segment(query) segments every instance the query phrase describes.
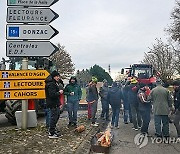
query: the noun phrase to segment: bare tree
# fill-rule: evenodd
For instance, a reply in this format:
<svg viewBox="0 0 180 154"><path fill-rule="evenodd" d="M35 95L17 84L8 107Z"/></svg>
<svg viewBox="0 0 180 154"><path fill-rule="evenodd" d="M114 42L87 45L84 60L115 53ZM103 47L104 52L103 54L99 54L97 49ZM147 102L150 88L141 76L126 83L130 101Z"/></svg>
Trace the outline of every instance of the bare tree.
<svg viewBox="0 0 180 154"><path fill-rule="evenodd" d="M58 51L49 58L53 61L54 64L55 62L56 66L56 67L59 73L61 74L62 78L66 78L73 74L75 70L74 63L72 63L71 57L69 53L65 50L65 46L61 46L58 42L58 45L57 45L59 49L59 51Z"/></svg>
<svg viewBox="0 0 180 154"><path fill-rule="evenodd" d="M85 69L81 70L83 71L77 70L76 75L78 81L81 86L81 87L85 87L90 80L91 80L92 76L90 73L90 71L88 69L84 70Z"/></svg>
<svg viewBox="0 0 180 154"><path fill-rule="evenodd" d="M174 42L174 45L171 44L173 51L173 61L174 69L176 70L177 74L180 74L180 50L179 43L178 41L176 45Z"/></svg>
<svg viewBox="0 0 180 154"><path fill-rule="evenodd" d="M169 32L171 38L175 41L176 41L180 42L180 0L176 0L176 5L172 13L171 14L171 18L173 21L170 26L165 30L168 32Z"/></svg>
<svg viewBox="0 0 180 154"><path fill-rule="evenodd" d="M152 64L155 69L160 72L161 76L161 79L166 82L166 81L170 80L175 71L173 65L173 54L171 46L165 43L160 39L156 39L157 43L153 44L152 47L153 48L149 48L149 52L145 53L144 60L143 58L143 63Z"/></svg>

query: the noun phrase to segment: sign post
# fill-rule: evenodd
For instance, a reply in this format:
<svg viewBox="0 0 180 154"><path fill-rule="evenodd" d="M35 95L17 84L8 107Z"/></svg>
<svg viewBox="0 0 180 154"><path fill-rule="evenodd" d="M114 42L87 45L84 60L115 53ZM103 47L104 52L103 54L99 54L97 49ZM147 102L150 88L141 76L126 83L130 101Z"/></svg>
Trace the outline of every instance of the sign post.
<svg viewBox="0 0 180 154"><path fill-rule="evenodd" d="M54 53L59 50L55 45L48 41L43 40L49 40L58 34L59 32L48 23L50 23L59 17L59 15L49 8L51 6L59 0L7 0L7 5L11 7L7 7L7 23L11 23L6 25L6 39L10 41L6 41L6 53L7 57L23 57L22 64L22 71L0 71L0 79L3 83L0 83L0 98L5 100L10 99L22 99L22 129L27 130L27 119L28 103L27 99L41 99L45 98L45 93L44 89L45 85L42 81L50 74L43 70L36 70L37 72L28 69L28 57L48 57ZM38 41L32 41L36 39Z"/></svg>
<svg viewBox="0 0 180 154"><path fill-rule="evenodd" d="M22 100L22 129L25 130L27 129L27 122L28 116L27 118L28 104L28 100ZM22 70L27 70L28 68L28 59L27 58L23 58L22 63Z"/></svg>

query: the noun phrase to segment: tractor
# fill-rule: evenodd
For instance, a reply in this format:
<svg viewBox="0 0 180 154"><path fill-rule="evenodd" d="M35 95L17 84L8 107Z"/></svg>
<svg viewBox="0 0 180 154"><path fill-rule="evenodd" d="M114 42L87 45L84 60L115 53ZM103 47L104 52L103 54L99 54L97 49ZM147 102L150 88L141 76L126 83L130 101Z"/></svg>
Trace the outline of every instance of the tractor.
<svg viewBox="0 0 180 154"><path fill-rule="evenodd" d="M129 79L133 77L134 77L139 81L137 82L142 83L148 85L152 88L153 88L154 84L155 82L156 84L157 75L157 71L155 70L154 69L152 65L148 64L134 64L132 65L128 68L124 68L121 70L121 74L124 74L126 69L126 73L128 77L126 78Z"/></svg>

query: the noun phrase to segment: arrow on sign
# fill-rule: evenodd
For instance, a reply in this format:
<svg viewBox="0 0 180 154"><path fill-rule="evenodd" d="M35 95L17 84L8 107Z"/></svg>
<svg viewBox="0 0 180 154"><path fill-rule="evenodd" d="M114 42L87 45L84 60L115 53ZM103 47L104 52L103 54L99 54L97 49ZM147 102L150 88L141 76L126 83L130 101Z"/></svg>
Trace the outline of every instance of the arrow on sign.
<svg viewBox="0 0 180 154"><path fill-rule="evenodd" d="M26 40L30 39L35 40L48 40L52 38L59 33L57 30L50 25L17 25L13 24L15 25L8 25L6 26L7 30L7 36L6 36L8 40Z"/></svg>
<svg viewBox="0 0 180 154"><path fill-rule="evenodd" d="M45 42L30 41L26 42L18 41L7 41L6 46L6 56L9 57L41 57L48 57L55 53L55 52L59 51L59 48L52 43L51 42L43 41Z"/></svg>
<svg viewBox="0 0 180 154"><path fill-rule="evenodd" d="M59 15L49 8L25 8L11 7L7 9L7 22L10 23L49 23L58 18L59 16Z"/></svg>
<svg viewBox="0 0 180 154"><path fill-rule="evenodd" d="M49 73L45 70L3 70L5 71L0 71L0 80L15 79L46 79L49 75Z"/></svg>
<svg viewBox="0 0 180 154"><path fill-rule="evenodd" d="M30 6L35 7L33 6L38 7L48 7L59 1L60 0L8 0L8 1L7 5L10 6Z"/></svg>

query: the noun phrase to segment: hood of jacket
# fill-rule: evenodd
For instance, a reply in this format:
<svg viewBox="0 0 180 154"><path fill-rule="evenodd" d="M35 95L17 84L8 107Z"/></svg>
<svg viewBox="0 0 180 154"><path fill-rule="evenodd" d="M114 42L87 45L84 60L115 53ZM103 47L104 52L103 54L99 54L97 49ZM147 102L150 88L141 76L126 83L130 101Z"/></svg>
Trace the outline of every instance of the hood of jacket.
<svg viewBox="0 0 180 154"><path fill-rule="evenodd" d="M72 84L71 81L73 78L75 81L74 85L75 84L77 83L77 78L74 76L72 76L69 80L69 84Z"/></svg>

